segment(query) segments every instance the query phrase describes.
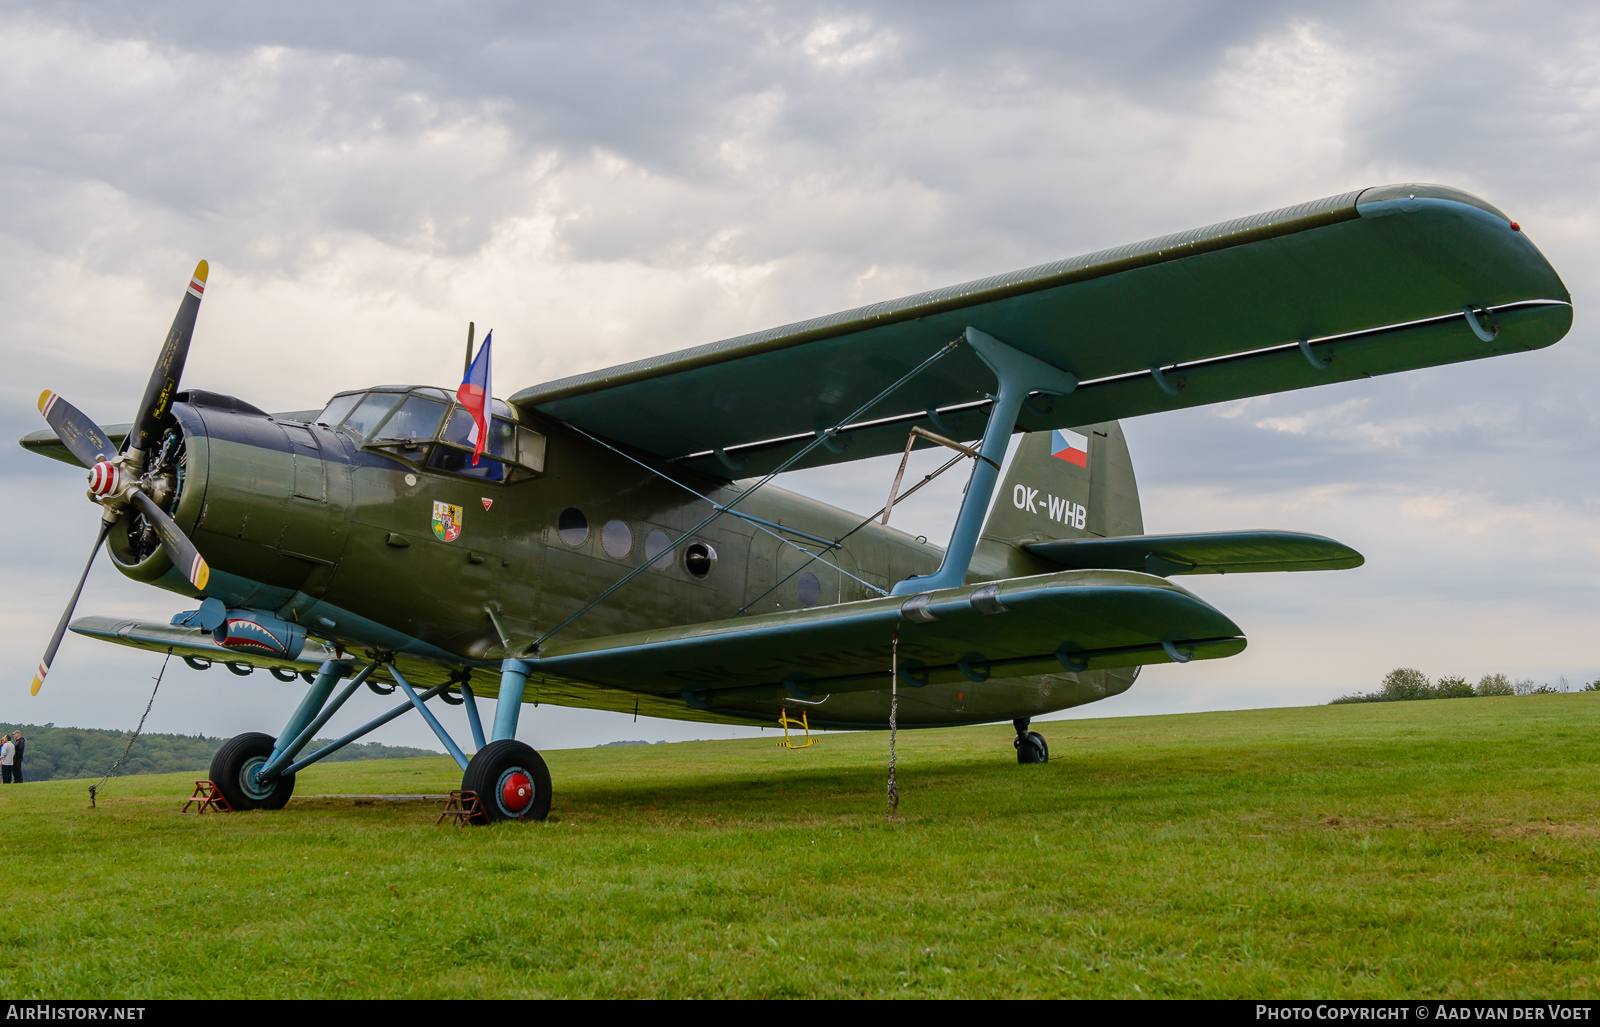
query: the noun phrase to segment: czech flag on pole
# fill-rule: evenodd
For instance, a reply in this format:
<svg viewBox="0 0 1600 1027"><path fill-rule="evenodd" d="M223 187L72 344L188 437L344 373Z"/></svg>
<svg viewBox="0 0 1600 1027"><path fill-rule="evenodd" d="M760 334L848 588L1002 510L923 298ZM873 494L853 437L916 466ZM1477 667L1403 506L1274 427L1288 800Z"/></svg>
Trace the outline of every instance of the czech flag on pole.
<svg viewBox="0 0 1600 1027"><path fill-rule="evenodd" d="M457 400L473 418L474 425L466 440L475 446L473 465L477 465L488 444L492 401L491 376L491 352L492 329L485 337L456 394Z"/></svg>

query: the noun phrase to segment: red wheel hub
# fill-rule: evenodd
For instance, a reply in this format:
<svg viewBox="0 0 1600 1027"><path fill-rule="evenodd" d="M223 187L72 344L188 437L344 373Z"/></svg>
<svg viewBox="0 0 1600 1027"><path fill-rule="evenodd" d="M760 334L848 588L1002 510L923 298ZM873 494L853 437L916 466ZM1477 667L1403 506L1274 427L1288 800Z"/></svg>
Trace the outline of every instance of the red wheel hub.
<svg viewBox="0 0 1600 1027"><path fill-rule="evenodd" d="M513 812L520 813L532 806L534 798L534 786L530 777L519 770L512 773L506 777L502 786L502 801L505 808Z"/></svg>

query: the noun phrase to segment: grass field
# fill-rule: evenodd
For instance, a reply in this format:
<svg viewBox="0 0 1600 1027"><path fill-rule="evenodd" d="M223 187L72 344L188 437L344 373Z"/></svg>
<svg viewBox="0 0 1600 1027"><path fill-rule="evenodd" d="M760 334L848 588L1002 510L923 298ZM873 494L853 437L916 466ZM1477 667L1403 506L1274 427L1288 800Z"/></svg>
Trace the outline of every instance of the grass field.
<svg viewBox="0 0 1600 1027"><path fill-rule="evenodd" d="M464 830L432 824L438 806L296 798L284 812L178 817L192 775L116 779L98 810L86 809L85 782L51 782L0 791L5 858L0 993L8 997L311 996L1506 996L1591 997L1600 991L1600 694L1448 700L1065 722L1043 725L1054 759L1047 766L1017 766L1005 727L901 733L902 821L884 822L885 735L834 735L795 753L762 739L548 752L557 795L549 823ZM442 792L459 785L459 771L444 758L317 766L299 776L297 794Z"/></svg>

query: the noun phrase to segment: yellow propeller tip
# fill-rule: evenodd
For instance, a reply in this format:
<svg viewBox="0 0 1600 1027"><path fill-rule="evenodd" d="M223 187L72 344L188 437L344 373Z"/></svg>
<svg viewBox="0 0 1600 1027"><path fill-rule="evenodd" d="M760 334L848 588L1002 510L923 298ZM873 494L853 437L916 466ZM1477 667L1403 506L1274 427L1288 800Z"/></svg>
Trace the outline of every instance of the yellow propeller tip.
<svg viewBox="0 0 1600 1027"><path fill-rule="evenodd" d="M208 270L208 261L201 259L197 265L193 277L202 283L207 282Z"/></svg>
<svg viewBox="0 0 1600 1027"><path fill-rule="evenodd" d="M38 408L43 414L54 396L54 393L50 390L47 389L41 392L38 401Z"/></svg>
<svg viewBox="0 0 1600 1027"><path fill-rule="evenodd" d="M209 580L209 567L202 559L197 561L197 565L192 579L192 583L196 589L203 590L206 588Z"/></svg>
<svg viewBox="0 0 1600 1027"><path fill-rule="evenodd" d="M33 679L30 692L30 695L36 696L38 694L42 684L42 678L36 675Z"/></svg>

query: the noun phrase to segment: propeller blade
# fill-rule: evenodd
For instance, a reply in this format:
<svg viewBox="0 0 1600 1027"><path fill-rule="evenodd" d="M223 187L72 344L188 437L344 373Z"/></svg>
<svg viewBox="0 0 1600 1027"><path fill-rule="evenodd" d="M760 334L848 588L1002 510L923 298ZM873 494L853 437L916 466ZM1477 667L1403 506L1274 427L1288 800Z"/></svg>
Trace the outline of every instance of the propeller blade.
<svg viewBox="0 0 1600 1027"><path fill-rule="evenodd" d="M184 367L200 303L208 275L208 263L202 259L197 265L148 383L127 441L130 461L136 468L143 469L144 457L153 441L177 391Z"/></svg>
<svg viewBox="0 0 1600 1027"><path fill-rule="evenodd" d="M150 497L141 491L133 490L130 495L145 516L155 527L163 546L174 563L196 589L205 590L209 579L209 567L194 545L165 511L160 508Z"/></svg>
<svg viewBox="0 0 1600 1027"><path fill-rule="evenodd" d="M117 451L104 432L90 419L68 401L49 390L44 390L39 397L39 410L70 452L87 468L115 456Z"/></svg>
<svg viewBox="0 0 1600 1027"><path fill-rule="evenodd" d="M112 523L102 520L94 547L44 655L31 684L31 695L37 695L56 655L80 596L88 574L109 531Z"/></svg>

